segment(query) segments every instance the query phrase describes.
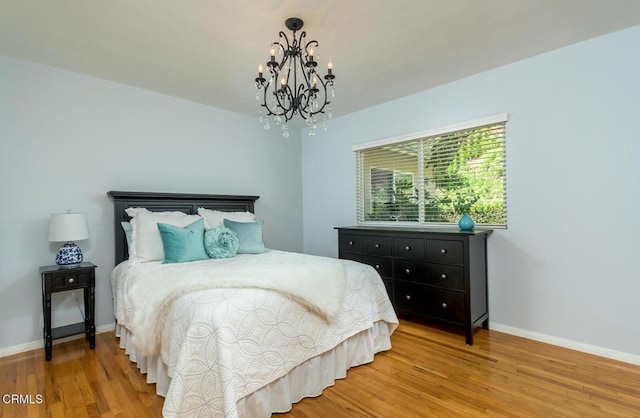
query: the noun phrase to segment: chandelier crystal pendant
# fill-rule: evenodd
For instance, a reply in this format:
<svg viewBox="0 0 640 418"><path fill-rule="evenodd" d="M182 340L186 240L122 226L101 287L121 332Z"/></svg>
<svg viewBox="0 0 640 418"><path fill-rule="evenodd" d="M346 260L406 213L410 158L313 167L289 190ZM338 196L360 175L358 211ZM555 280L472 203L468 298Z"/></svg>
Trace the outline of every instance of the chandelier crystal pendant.
<svg viewBox="0 0 640 418"><path fill-rule="evenodd" d="M319 45L317 41L313 40L306 42L306 31L301 32L298 38L296 34L303 26L303 21L298 18L290 18L285 21L286 27L293 32L290 40L283 31L279 32L279 40L271 44L270 59L266 64L267 68L266 79L263 75L264 66L258 65L258 76L255 80L256 86L256 98L260 104L260 121L265 129L270 129L269 118L276 125L281 125L284 137L289 137L287 122L297 114L303 118L309 127L309 135L314 137L319 117L326 131L327 121L332 118L329 96L334 97L334 76L332 70L332 64L329 60L326 76L320 77L316 71Z"/></svg>

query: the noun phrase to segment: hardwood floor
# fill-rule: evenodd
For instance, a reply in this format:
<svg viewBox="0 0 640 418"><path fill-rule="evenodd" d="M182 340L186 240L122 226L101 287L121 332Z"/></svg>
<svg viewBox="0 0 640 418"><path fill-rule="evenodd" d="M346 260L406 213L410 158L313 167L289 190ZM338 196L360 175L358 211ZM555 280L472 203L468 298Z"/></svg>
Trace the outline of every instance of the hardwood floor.
<svg viewBox="0 0 640 418"><path fill-rule="evenodd" d="M537 342L493 331L476 330L474 347L466 346L462 334L403 321L392 337L393 350L377 355L373 363L351 369L346 379L339 380L319 397L305 399L294 406L291 411L277 417L401 417L450 416L560 417L587 416L610 417L640 417L640 367ZM0 393L3 397L0 407L0 417L148 417L161 416L163 399L155 394L155 386L147 384L135 365L131 363L111 332L97 335L95 350L90 350L83 339L54 345L52 362L45 362L43 349L37 350L0 359ZM7 402L6 394L22 395L23 404Z"/></svg>

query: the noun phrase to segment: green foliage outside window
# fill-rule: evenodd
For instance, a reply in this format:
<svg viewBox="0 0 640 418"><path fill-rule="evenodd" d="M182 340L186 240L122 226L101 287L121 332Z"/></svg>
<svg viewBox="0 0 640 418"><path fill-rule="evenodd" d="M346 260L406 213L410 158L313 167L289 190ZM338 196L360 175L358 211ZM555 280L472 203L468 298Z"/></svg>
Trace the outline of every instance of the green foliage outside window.
<svg viewBox="0 0 640 418"><path fill-rule="evenodd" d="M372 174L372 186L371 211L368 216L368 220L383 221L393 221L414 222L418 222L418 214L417 191L413 186L414 179L412 173L406 173L373 169L372 172L377 172L377 175Z"/></svg>

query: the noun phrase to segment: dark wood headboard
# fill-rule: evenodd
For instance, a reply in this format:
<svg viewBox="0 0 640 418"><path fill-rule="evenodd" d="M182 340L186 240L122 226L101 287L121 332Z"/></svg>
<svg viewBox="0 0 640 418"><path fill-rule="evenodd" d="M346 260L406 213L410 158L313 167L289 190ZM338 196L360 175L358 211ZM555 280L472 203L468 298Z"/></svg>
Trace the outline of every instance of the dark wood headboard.
<svg viewBox="0 0 640 418"><path fill-rule="evenodd" d="M115 265L129 258L125 234L120 222L131 220L125 211L128 207L144 207L151 211L179 211L189 214L197 214L198 207L222 211L245 211L254 212L254 203L260 196L222 195L200 194L168 193L109 191L107 194L114 202Z"/></svg>

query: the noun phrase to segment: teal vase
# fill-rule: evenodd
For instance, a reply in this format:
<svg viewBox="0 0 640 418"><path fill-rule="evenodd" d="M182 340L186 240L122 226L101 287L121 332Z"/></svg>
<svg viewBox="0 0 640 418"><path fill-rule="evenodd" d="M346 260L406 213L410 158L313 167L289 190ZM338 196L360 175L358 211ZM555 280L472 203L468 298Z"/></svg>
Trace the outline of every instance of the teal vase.
<svg viewBox="0 0 640 418"><path fill-rule="evenodd" d="M472 218L466 213L460 218L460 219L458 223L460 230L465 231L469 231L473 230L474 226L474 222Z"/></svg>

